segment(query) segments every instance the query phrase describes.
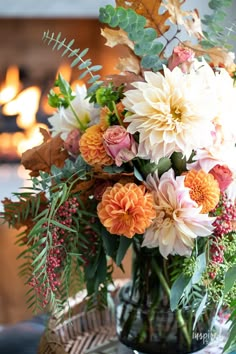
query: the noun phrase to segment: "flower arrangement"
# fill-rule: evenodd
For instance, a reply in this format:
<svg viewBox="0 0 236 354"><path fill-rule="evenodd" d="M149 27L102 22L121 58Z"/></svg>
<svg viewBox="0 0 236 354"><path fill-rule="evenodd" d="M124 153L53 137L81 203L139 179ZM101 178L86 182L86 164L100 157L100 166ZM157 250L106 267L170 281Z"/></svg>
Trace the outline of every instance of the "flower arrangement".
<svg viewBox="0 0 236 354"><path fill-rule="evenodd" d="M79 79L88 80L73 91L69 83L60 74L48 96L50 105L55 108L55 114L49 118L50 132L43 130L44 143L23 153L22 164L30 172L32 187L26 192L13 193L17 200L5 198L3 218L14 228L23 230L19 236L19 243L27 246L20 256L25 259L21 270L31 287L29 294L29 305L37 310L45 306L53 312L60 311L71 294L85 286L89 305L107 305L108 287L113 281L112 275L115 264L122 269L122 262L128 249L138 243L141 248L158 251L166 267L162 276L169 287L170 304L173 311L190 299L201 311L210 304L231 308L231 335L226 348L236 345L233 335L236 329L235 271L236 267L236 165L234 160L236 136L236 90L234 83L236 68L233 55L225 46L216 46L211 29L212 17L208 15L209 32L203 32L198 10L189 11L181 9L184 2L142 0L134 1L116 0L116 7L109 5L100 9L100 21L106 25L102 32L108 46L125 45L128 49L128 56L118 60L119 74L112 74L102 80L98 72L102 66L92 64L90 59L85 59L88 50L72 49L73 41L68 44L58 36L45 31L43 40L73 59L71 66L76 66L81 73ZM209 6L217 13L226 2L210 1ZM180 31L185 31L193 41L181 39ZM176 29L168 38L170 25Z"/></svg>

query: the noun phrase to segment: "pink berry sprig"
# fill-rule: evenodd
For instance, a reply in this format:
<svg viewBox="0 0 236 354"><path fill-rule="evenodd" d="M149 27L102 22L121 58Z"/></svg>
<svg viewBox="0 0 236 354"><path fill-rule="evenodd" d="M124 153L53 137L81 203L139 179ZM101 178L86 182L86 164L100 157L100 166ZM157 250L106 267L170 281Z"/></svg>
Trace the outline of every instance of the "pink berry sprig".
<svg viewBox="0 0 236 354"><path fill-rule="evenodd" d="M212 216L216 216L216 219L213 224L214 228L214 235L218 237L222 237L227 234L233 231L233 223L236 219L236 205L233 204L227 197L225 193L223 193L220 202L212 212Z"/></svg>
<svg viewBox="0 0 236 354"><path fill-rule="evenodd" d="M226 194L224 192L221 197L220 201L216 207L212 212L212 215L216 217L216 218L213 224L214 228L214 234L211 238L210 249L210 268L209 275L211 279L215 279L216 276L219 269L220 264L224 264L224 254L225 248L223 244L224 238L231 233L234 229L234 222L236 219L236 206L228 199Z"/></svg>
<svg viewBox="0 0 236 354"><path fill-rule="evenodd" d="M40 281L36 275L30 280L29 285L33 287L38 295L42 298L42 306L45 307L49 302L50 292L56 293L61 285L60 279L63 268L63 264L66 257L66 250L69 245L70 237L68 240L68 231L62 227L56 226L52 223L46 223L42 227L51 231L51 239L52 243L49 248L50 241L46 231L42 234L42 238L47 236L47 240L40 246L39 253L46 247L48 247L45 260L45 265L41 266L41 272L46 271L46 276L44 281ZM73 226L73 217L78 211L79 203L76 197L71 197L60 206L57 211L55 219L60 224L70 228Z"/></svg>

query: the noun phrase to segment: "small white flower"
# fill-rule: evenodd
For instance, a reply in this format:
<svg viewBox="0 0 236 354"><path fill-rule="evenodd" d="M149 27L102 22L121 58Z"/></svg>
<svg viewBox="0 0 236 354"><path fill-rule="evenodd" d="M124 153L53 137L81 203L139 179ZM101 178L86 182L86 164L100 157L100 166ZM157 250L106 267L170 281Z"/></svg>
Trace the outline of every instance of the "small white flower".
<svg viewBox="0 0 236 354"><path fill-rule="evenodd" d="M99 109L95 108L93 104L89 103L89 99L86 98L87 92L86 86L84 85L81 86L77 85L75 91L75 98L71 102L72 110L70 106L66 108L63 107L59 108L57 112L52 116L48 120L52 126L52 137L60 133L63 140L67 140L66 139L70 131L74 129L81 129L81 123L85 128L89 126L97 123L99 119Z"/></svg>

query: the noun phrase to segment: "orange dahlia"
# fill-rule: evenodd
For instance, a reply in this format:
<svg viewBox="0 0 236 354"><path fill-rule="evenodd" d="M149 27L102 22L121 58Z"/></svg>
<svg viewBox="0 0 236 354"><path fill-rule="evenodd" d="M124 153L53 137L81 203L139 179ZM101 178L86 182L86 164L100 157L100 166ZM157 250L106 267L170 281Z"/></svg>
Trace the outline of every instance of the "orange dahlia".
<svg viewBox="0 0 236 354"><path fill-rule="evenodd" d="M113 164L113 159L107 154L103 144L103 133L104 133L99 125L95 125L90 127L86 130L86 131L82 136L79 142L80 150L80 152L83 158L88 164L93 166L96 165L109 165Z"/></svg>
<svg viewBox="0 0 236 354"><path fill-rule="evenodd" d="M156 216L156 213L154 205L154 201L151 193L147 192L144 186L139 186L134 183L129 183L124 185L117 183L112 187L108 187L103 195L102 200L97 206L98 216L101 222L111 234L122 235L131 238L136 234L143 234L147 228L151 225L152 221Z"/></svg>
<svg viewBox="0 0 236 354"><path fill-rule="evenodd" d="M186 174L184 183L186 187L190 188L190 196L192 200L196 201L197 205L202 207L201 213L208 213L217 205L219 201L220 191L218 182L214 178L212 174L207 173L202 170L198 171L192 170Z"/></svg>

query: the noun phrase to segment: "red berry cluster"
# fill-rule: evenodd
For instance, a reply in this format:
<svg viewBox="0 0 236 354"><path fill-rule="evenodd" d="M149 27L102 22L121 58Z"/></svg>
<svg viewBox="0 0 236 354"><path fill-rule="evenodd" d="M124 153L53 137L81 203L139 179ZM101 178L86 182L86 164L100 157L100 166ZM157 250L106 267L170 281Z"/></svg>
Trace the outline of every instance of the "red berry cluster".
<svg viewBox="0 0 236 354"><path fill-rule="evenodd" d="M214 228L214 235L211 240L212 242L210 248L210 254L212 270L209 274L210 278L214 279L216 276L218 266L224 262L224 246L220 243L223 237L233 231L233 221L236 220L236 206L232 204L230 200L227 197L225 193L223 193L220 201L216 208L213 212L213 215L216 215L216 219L213 224Z"/></svg>
<svg viewBox="0 0 236 354"><path fill-rule="evenodd" d="M213 216L215 212L217 216L215 222L213 223L214 229L214 235L218 237L223 237L224 235L229 233L233 231L232 226L232 221L236 220L236 206L233 204L231 202L224 193L220 202L216 208L213 212ZM218 216L217 213L217 209L220 211Z"/></svg>
<svg viewBox="0 0 236 354"><path fill-rule="evenodd" d="M42 304L44 307L47 305L50 292L56 292L61 283L59 279L60 279L63 262L65 258L66 254L65 249L69 240L66 235L67 231L60 227L61 226L56 226L51 223L47 223L42 226L45 228L49 228L52 236L52 244L47 254L46 259L46 265L41 266L41 270L45 269L47 276L45 282L40 282L35 275L32 279L29 284L30 285L35 288L35 292L42 297ZM69 199L63 204L58 208L56 215L56 219L59 223L68 227L72 227L73 220L72 216L76 214L78 210L79 206L78 200L74 197ZM38 251L40 252L43 248L47 247L46 243L41 245L41 250ZM46 232L42 234L42 237L48 236Z"/></svg>

